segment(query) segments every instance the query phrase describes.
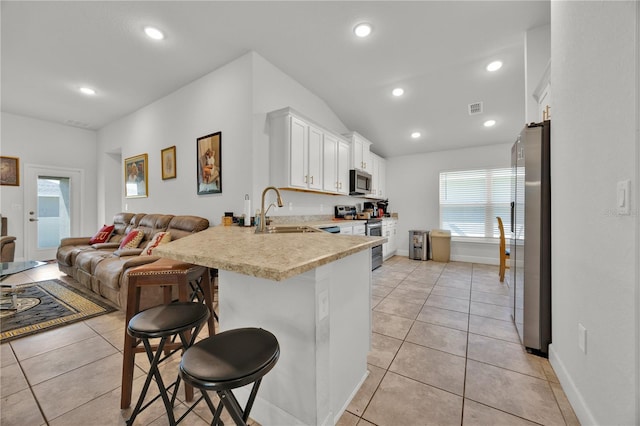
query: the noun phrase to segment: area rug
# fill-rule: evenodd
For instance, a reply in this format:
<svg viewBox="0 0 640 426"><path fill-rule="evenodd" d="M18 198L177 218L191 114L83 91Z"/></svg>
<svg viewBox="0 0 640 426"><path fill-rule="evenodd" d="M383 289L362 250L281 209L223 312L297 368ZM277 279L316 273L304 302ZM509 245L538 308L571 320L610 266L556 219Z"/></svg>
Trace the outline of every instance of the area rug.
<svg viewBox="0 0 640 426"><path fill-rule="evenodd" d="M0 344L11 340L105 314L117 309L93 296L76 289L60 280L54 279L45 281L13 286L18 291L17 298L17 310L13 311L4 310L0 311Z"/></svg>

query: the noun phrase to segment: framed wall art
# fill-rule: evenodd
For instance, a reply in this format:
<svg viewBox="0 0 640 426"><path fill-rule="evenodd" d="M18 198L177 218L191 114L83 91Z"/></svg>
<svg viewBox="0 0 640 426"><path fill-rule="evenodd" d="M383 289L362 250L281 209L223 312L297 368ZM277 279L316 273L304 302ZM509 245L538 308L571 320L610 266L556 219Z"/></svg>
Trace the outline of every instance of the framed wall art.
<svg viewBox="0 0 640 426"><path fill-rule="evenodd" d="M135 198L148 197L148 156L146 153L137 156L126 158L124 162L125 174L125 198Z"/></svg>
<svg viewBox="0 0 640 426"><path fill-rule="evenodd" d="M171 146L173 147L166 148L161 151L161 157L162 179L164 180L176 178L177 174L176 167L176 146Z"/></svg>
<svg viewBox="0 0 640 426"><path fill-rule="evenodd" d="M197 158L197 195L205 194L222 193L221 178L222 174L221 151L221 132L217 132L197 139L197 146L196 150Z"/></svg>
<svg viewBox="0 0 640 426"><path fill-rule="evenodd" d="M20 175L19 168L19 158L17 157L0 156L0 185L19 186Z"/></svg>

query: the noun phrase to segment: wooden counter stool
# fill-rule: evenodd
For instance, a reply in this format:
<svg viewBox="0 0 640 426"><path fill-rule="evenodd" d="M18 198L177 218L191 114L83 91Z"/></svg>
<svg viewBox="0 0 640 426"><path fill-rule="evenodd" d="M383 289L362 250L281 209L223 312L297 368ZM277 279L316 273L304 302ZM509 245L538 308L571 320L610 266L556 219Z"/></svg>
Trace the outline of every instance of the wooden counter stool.
<svg viewBox="0 0 640 426"><path fill-rule="evenodd" d="M150 363L149 371L137 403L130 417L127 421L127 425L131 426L139 413L161 397L167 413L169 424L176 425L173 409L180 383L180 376L176 374L176 378L169 386L165 385L158 368L159 364L171 357L174 353L180 350L185 351L192 346L200 330L211 315L209 309L203 304L195 302L177 302L170 304L153 307L136 314L128 323L127 334L141 341ZM160 393L143 406L143 404L152 379L155 379ZM150 339L161 339L156 345L151 345ZM168 393L173 388L172 396L170 401ZM179 342L174 341L179 337Z"/></svg>
<svg viewBox="0 0 640 426"><path fill-rule="evenodd" d="M223 404L237 425L246 425L263 376L275 366L280 354L279 344L274 334L259 328L241 328L226 331L199 341L184 352L180 365L180 375L185 383L201 390L202 395L177 422L179 422L204 398L207 402L214 416L211 425L218 425ZM232 390L253 383L253 388L243 411ZM206 391L215 391L219 397L221 402L214 411Z"/></svg>
<svg viewBox="0 0 640 426"><path fill-rule="evenodd" d="M127 324L140 309L141 290L146 287L163 287L164 304L169 304L172 300L172 286L178 286L178 300L185 302L195 300L201 301L213 314L213 297L211 280L208 268L174 260L162 258L155 262L136 267L128 271L128 290L125 320ZM121 409L129 408L131 400L135 354L146 350L140 346L141 341L125 333L123 360L121 397ZM215 335L214 320L214 315L209 315L208 320L208 328L209 336ZM187 385L185 392L187 401L191 401L193 397L193 389ZM200 289L200 295L194 294L196 288Z"/></svg>

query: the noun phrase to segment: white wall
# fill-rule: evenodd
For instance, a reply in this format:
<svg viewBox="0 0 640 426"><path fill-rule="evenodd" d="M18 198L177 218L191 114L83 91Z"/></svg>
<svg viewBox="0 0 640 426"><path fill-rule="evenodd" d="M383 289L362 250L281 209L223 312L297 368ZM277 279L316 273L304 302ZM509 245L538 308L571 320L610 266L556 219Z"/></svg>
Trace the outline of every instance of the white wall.
<svg viewBox="0 0 640 426"><path fill-rule="evenodd" d="M209 219L212 225L220 224L222 215L227 211L242 214L245 193L250 195L253 211L259 207L261 192L269 183L269 143L266 115L270 111L291 106L332 130L342 133L348 130L324 101L254 52L250 52L169 95L105 127L98 132L99 149L98 154L100 171L105 178L99 182L100 199L108 200L101 207L101 217L106 222L118 211L126 210L136 212L198 215ZM222 194L196 195L196 138L222 130ZM288 208L271 211L269 215L333 214L333 204L355 203L352 198L287 191L282 194ZM123 159L145 153L149 155L149 198L125 199L122 191L124 172L122 166ZM160 150L173 145L177 147L177 179L161 180ZM269 194L267 202L273 201L273 195Z"/></svg>
<svg viewBox="0 0 640 426"><path fill-rule="evenodd" d="M97 201L96 192L96 135L94 131L81 129L11 114L2 112L1 151L3 156L19 157L20 164L20 187L0 186L0 212L8 218L8 234L17 237L15 259L23 259L25 255L24 229L27 214L24 210L24 170L26 164L41 165L52 167L80 169L84 170L83 194L81 196L82 218L81 229L83 235L91 235L97 231L96 210Z"/></svg>
<svg viewBox="0 0 640 426"><path fill-rule="evenodd" d="M391 194L389 206L390 210L399 214L398 229L398 240L399 254L408 255L409 230L427 230L439 228L439 173L445 171L461 170L479 168L497 168L510 167L511 143L471 148L436 152L409 156L387 158L387 192ZM497 264L499 251L498 244L455 242L451 244L452 260Z"/></svg>
<svg viewBox="0 0 640 426"><path fill-rule="evenodd" d="M551 2L551 10L553 111L551 132L552 190L552 294L553 342L550 348L550 360L572 405L582 424L623 425L640 424L637 406L640 398L637 381L640 362L638 352L638 277L639 249L638 199L631 197L632 216L616 215L616 182L630 178L636 196L639 170L638 152L640 148L638 139L640 86L638 68L640 11L637 1L615 2ZM587 328L586 354L578 348L578 323Z"/></svg>
<svg viewBox="0 0 640 426"><path fill-rule="evenodd" d="M256 53L252 53L253 61L254 113L254 169L257 173L254 177L254 193L252 197L254 208L259 207L261 192L267 182L269 184L269 133L266 118L266 113L286 107L290 107L327 129L339 134L345 133L349 130L323 100L262 57ZM304 215L333 214L333 205L346 204L352 205L362 200L349 197L290 191L284 191L282 194L286 207L268 212L270 216L285 215ZM267 199L273 201L273 193Z"/></svg>
<svg viewBox="0 0 640 426"><path fill-rule="evenodd" d="M245 55L147 106L101 129L98 133L99 148L98 160L107 177L99 188L100 198L117 199L120 205L104 205L106 222L112 217L114 212L126 210L133 212L197 215L208 219L212 225L220 224L224 211L242 212L244 193L252 193L252 112L251 55ZM197 169L196 138L222 131L222 194L197 195ZM148 198L125 199L123 194L124 176L122 160L147 152L149 161ZM161 149L176 145L177 178L162 181L160 162ZM120 167L114 166L114 157L121 151Z"/></svg>

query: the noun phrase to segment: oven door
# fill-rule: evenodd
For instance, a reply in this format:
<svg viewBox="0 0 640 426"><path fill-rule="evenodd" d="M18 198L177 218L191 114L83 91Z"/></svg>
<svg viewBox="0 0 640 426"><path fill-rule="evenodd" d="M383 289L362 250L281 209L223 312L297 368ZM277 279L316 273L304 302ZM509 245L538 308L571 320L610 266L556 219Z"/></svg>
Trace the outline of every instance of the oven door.
<svg viewBox="0 0 640 426"><path fill-rule="evenodd" d="M372 257L372 270L374 270L382 265L383 261L383 254L382 245L375 246L371 248ZM369 236L382 236L382 224L380 220L373 222L369 222L366 224L367 234Z"/></svg>

